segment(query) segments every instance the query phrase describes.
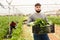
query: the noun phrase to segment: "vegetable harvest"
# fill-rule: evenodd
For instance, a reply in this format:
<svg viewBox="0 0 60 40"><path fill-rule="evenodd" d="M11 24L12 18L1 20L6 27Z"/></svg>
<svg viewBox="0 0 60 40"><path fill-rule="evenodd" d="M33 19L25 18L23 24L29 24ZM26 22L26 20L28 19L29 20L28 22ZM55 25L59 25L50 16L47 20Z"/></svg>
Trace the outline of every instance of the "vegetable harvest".
<svg viewBox="0 0 60 40"><path fill-rule="evenodd" d="M52 30L48 30L52 28L50 28L51 21L50 24L45 21L47 20L41 19L36 19L33 26L33 32L42 34L46 33L50 33L48 32Z"/></svg>
<svg viewBox="0 0 60 40"><path fill-rule="evenodd" d="M40 27L43 27L48 24L47 23L44 19L38 19L33 23L36 25L40 25Z"/></svg>

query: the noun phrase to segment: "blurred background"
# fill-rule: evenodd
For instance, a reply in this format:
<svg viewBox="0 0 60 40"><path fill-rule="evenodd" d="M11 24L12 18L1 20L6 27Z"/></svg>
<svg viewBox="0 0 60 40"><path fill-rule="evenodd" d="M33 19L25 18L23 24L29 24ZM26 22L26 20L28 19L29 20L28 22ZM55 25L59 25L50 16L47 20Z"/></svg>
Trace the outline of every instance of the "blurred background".
<svg viewBox="0 0 60 40"><path fill-rule="evenodd" d="M25 14L26 15L26 14L32 14L35 10L34 10L34 6L36 3L40 3L42 5L42 8L41 9L42 9L42 12L45 12L47 14L47 11L49 14L56 14L57 13L57 11L60 11L60 0L0 0L0 15L8 15L11 14L12 16L13 14ZM10 10L10 13L9 13L9 10ZM9 3L11 3L9 4ZM9 6L10 5L10 6ZM9 8L10 8L10 9Z"/></svg>
<svg viewBox="0 0 60 40"><path fill-rule="evenodd" d="M0 40L33 40L33 38L32 27L29 27L25 24L22 23L27 20L29 16L30 15L34 13L35 12L34 7L34 6L36 3L40 3L42 5L41 9L42 11L41 12L46 14L44 15L47 15L48 20L53 22L55 25L55 33L49 33L48 35L50 39L51 40L60 40L60 0L0 0ZM6 37L6 35L9 30L10 26L10 23L13 21L17 23L16 29L13 29L12 36L12 38L4 38L5 35Z"/></svg>

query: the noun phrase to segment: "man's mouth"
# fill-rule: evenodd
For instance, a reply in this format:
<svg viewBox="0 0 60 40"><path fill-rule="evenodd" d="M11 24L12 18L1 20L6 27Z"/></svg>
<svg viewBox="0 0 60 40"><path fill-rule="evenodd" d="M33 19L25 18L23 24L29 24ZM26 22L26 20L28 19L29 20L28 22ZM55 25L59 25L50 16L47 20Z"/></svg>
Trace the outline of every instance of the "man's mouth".
<svg viewBox="0 0 60 40"><path fill-rule="evenodd" d="M42 10L38 11L36 10L37 13L40 13L41 11Z"/></svg>

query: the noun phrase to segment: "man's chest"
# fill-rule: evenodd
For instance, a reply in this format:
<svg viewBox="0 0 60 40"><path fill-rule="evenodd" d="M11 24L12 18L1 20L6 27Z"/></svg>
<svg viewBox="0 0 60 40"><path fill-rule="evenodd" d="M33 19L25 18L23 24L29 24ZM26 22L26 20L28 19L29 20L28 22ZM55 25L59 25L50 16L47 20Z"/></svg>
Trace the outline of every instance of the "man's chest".
<svg viewBox="0 0 60 40"><path fill-rule="evenodd" d="M43 20L43 15L33 15L32 18L34 20L39 19L37 18L42 18Z"/></svg>

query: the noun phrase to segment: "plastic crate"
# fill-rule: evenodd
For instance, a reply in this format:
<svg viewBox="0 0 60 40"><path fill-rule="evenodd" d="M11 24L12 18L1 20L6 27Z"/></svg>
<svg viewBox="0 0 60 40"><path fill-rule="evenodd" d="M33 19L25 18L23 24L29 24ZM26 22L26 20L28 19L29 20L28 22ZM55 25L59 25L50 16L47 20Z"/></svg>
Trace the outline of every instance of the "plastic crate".
<svg viewBox="0 0 60 40"><path fill-rule="evenodd" d="M42 34L51 33L55 33L55 28L54 24L49 24L49 25L42 27L41 27L38 25L36 25L32 26L32 32L38 34Z"/></svg>

